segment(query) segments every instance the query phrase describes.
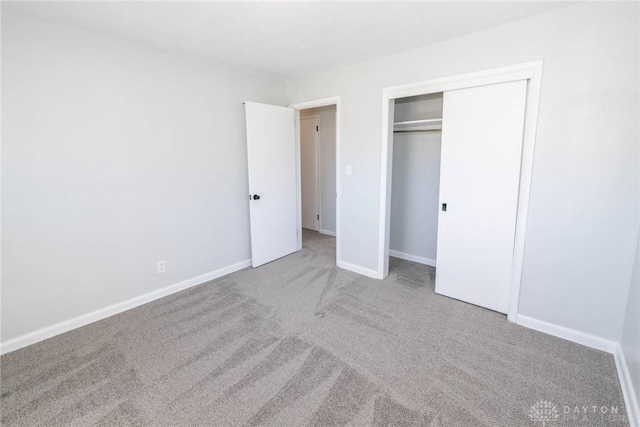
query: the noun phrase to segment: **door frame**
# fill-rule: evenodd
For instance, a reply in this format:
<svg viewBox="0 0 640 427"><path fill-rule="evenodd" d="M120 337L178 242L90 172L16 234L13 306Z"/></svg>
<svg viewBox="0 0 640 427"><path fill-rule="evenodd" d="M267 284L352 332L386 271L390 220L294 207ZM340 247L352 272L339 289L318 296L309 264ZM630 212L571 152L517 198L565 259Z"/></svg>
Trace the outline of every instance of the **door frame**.
<svg viewBox="0 0 640 427"><path fill-rule="evenodd" d="M340 152L341 142L340 138L341 132L341 100L339 96L320 99L293 104L288 106L295 110L294 115L295 119L296 163L297 209L298 250L302 249L302 242L301 193L300 142L300 110L327 106L336 105L336 121L335 125L336 129L335 143L336 163L336 265L340 264L341 256L341 190L340 167Z"/></svg>
<svg viewBox="0 0 640 427"><path fill-rule="evenodd" d="M539 60L520 64L474 72L384 88L382 90L381 168L378 251L378 278L382 279L388 276L389 263L391 190L391 183L393 159L393 107L395 99L513 81L520 80L528 80L521 163L513 257L512 262L510 302L507 317L509 321L516 322L518 311L523 264L534 154L543 65L543 61Z"/></svg>
<svg viewBox="0 0 640 427"><path fill-rule="evenodd" d="M318 142L317 145L317 151L316 155L317 163L317 169L318 173L316 179L317 177L317 202L318 210L317 214L319 215L322 209L322 201L321 192L322 188L321 181L321 144L320 131L318 128L317 135ZM301 116L300 121L307 119L316 119L318 127L320 123L320 115L316 114L312 114L310 115ZM322 234L322 217L316 221L318 222L318 232ZM302 174L302 167L300 162L300 171ZM302 199L302 190L300 193L301 201ZM299 110L297 110L295 114L299 114ZM298 130L298 136L300 136L300 130ZM302 225L302 219L301 221L301 227Z"/></svg>

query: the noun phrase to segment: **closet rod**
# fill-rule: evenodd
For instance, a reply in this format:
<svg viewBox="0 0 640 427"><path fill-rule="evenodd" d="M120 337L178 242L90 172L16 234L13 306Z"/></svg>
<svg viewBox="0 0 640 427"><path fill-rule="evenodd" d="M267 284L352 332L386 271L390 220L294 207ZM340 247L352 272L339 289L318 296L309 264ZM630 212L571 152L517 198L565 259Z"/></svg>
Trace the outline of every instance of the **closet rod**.
<svg viewBox="0 0 640 427"><path fill-rule="evenodd" d="M441 132L441 129L418 129L416 130L394 130L393 133L403 133L422 132Z"/></svg>

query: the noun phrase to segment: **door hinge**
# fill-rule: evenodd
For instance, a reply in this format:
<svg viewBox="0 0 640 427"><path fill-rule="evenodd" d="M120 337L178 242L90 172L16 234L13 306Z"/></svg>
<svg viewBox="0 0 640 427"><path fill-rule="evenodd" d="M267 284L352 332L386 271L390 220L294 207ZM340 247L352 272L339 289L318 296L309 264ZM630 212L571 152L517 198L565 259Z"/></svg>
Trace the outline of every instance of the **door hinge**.
<svg viewBox="0 0 640 427"><path fill-rule="evenodd" d="M316 131L319 131L319 127L318 124L316 127Z"/></svg>
<svg viewBox="0 0 640 427"><path fill-rule="evenodd" d="M319 220L319 213L317 216L317 220Z"/></svg>

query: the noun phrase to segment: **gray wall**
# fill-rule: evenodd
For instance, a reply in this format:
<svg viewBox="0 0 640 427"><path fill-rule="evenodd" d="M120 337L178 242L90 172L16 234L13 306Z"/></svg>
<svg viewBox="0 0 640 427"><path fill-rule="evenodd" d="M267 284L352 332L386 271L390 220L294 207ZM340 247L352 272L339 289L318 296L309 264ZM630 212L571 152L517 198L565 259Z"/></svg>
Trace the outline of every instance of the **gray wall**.
<svg viewBox="0 0 640 427"><path fill-rule="evenodd" d="M637 401L636 408L640 407L640 231L638 235L634 266L632 274L627 303L623 331L621 341L621 346L629 372L633 387L635 391Z"/></svg>
<svg viewBox="0 0 640 427"><path fill-rule="evenodd" d="M638 83L638 3L588 2L568 7L422 48L295 80L288 83L289 101L295 103L335 96L341 96L341 261L377 271L379 230L382 88L542 59L544 64L521 292L520 313L539 320L617 342L621 333L638 222L639 116ZM352 165L352 175L345 175L345 165ZM608 313L604 317L593 313Z"/></svg>
<svg viewBox="0 0 640 427"><path fill-rule="evenodd" d="M285 83L266 76L221 69L188 56L168 55L161 51L3 12L2 17L2 332L4 341L251 258L250 257L249 223L243 101L247 100L286 105ZM156 261L166 260L167 273L156 274Z"/></svg>
<svg viewBox="0 0 640 427"><path fill-rule="evenodd" d="M422 95L396 99L394 103L394 122L411 121L429 119L435 119L442 118L442 113L443 93L435 93L437 94Z"/></svg>
<svg viewBox="0 0 640 427"><path fill-rule="evenodd" d="M320 163L319 175L320 183L320 224L321 232L336 233L336 119L336 106L330 106L301 110L301 116L315 114L319 115L319 127Z"/></svg>
<svg viewBox="0 0 640 427"><path fill-rule="evenodd" d="M393 139L393 157L391 207L390 249L416 257L422 262L433 264L436 261L440 168L441 132L423 132L395 133ZM442 118L442 93L432 95L399 99L395 101L394 118L395 122Z"/></svg>

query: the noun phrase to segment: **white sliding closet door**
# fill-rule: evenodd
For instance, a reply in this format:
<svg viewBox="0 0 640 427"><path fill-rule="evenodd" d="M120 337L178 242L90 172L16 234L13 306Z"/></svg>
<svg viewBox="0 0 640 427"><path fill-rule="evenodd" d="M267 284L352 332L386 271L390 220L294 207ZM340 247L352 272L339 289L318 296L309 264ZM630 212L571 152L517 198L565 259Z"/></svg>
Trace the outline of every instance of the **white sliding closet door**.
<svg viewBox="0 0 640 427"><path fill-rule="evenodd" d="M527 86L527 80L522 80L444 92L440 190L440 205L438 229L436 292L506 314L509 306L511 273L516 221Z"/></svg>
<svg viewBox="0 0 640 427"><path fill-rule="evenodd" d="M297 232L296 161L294 110L290 108L251 102L245 102L249 183L252 266L256 267L297 251Z"/></svg>

